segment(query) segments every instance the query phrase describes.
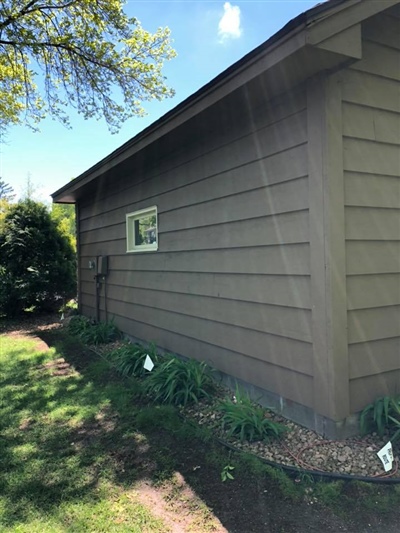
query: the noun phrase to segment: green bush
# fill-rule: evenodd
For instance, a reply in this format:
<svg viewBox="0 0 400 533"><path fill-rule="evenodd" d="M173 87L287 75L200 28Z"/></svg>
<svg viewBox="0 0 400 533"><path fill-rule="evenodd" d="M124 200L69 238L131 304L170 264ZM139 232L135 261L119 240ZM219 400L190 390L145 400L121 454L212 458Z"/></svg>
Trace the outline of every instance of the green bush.
<svg viewBox="0 0 400 533"><path fill-rule="evenodd" d="M73 335L79 336L84 343L89 345L106 344L121 338L121 333L117 326L115 325L113 320L106 322L95 322L81 315L75 315L77 316L72 316L68 325L69 332Z"/></svg>
<svg viewBox="0 0 400 533"><path fill-rule="evenodd" d="M237 386L234 398L227 398L219 403L218 410L222 412L222 425L223 429L227 430L228 436L233 436L238 437L241 441L248 440L246 441L266 440L279 437L286 430L285 426L275 422L266 417L266 413L265 409L257 405L250 399L249 395L243 392Z"/></svg>
<svg viewBox="0 0 400 533"><path fill-rule="evenodd" d="M8 208L0 229L0 313L10 316L15 316L30 308L37 310L52 311L58 310L64 301L76 296L76 259L74 251L68 240L60 231L44 205L30 200L24 200Z"/></svg>
<svg viewBox="0 0 400 533"><path fill-rule="evenodd" d="M155 401L176 405L186 406L187 404L199 402L203 398L207 398L214 387L214 383L211 374L211 369L206 363L193 360L183 360L174 356L170 356L153 371L146 380L146 392L152 396Z"/></svg>
<svg viewBox="0 0 400 533"><path fill-rule="evenodd" d="M123 375L128 377L132 376L140 378L150 373L144 368L144 363L148 354L155 365L159 362L159 357L154 344L147 348L139 344L133 344L127 341L126 343L107 354L107 358L117 371Z"/></svg>
<svg viewBox="0 0 400 533"><path fill-rule="evenodd" d="M394 441L400 437L400 396L395 397L386 396L377 398L373 403L366 406L362 412L360 418L360 429L362 434L366 434L375 431L379 436L383 436L386 431L391 435L391 440Z"/></svg>

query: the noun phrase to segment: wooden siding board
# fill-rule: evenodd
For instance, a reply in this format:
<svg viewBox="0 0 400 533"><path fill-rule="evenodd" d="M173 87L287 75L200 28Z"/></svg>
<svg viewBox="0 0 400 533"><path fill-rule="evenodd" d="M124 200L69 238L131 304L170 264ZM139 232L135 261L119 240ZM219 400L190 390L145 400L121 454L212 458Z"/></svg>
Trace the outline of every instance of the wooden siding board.
<svg viewBox="0 0 400 533"><path fill-rule="evenodd" d="M357 276L347 276L347 293L348 309L352 310L396 305L400 305L400 273L398 274L385 274Z"/></svg>
<svg viewBox="0 0 400 533"><path fill-rule="evenodd" d="M271 126L279 129L279 123L290 117L298 115L298 120L302 121L301 114L306 108L305 94L304 87L298 87L290 93L286 93L266 102L265 97L265 89L256 79L253 82L232 93L227 98L210 107L203 112L175 130L173 135L169 135L159 139L155 146L137 153L133 159L135 171L145 176L145 181L154 179L158 180L165 172L175 176L178 169L192 163L197 158L205 156L208 152L217 150L223 146ZM126 193L128 175L121 173L122 168L127 173L131 166L128 162L127 166L119 166L115 178L115 194ZM154 194L158 194L163 182L155 185ZM99 199L106 198L111 194L108 189ZM91 205L90 198L84 205ZM241 111L233 114L232 109ZM162 160L162 169L159 168ZM174 139L178 136L178 142Z"/></svg>
<svg viewBox="0 0 400 533"><path fill-rule="evenodd" d="M352 412L360 411L367 405L375 400L378 396L397 395L400 393L400 370L395 371L393 370L388 372L366 376L356 379L350 381L350 394L351 408Z"/></svg>
<svg viewBox="0 0 400 533"><path fill-rule="evenodd" d="M348 310L348 340L349 344L389 338L400 337L400 305L392 305L394 306L378 307L367 309Z"/></svg>
<svg viewBox="0 0 400 533"><path fill-rule="evenodd" d="M347 137L397 145L400 145L400 112L387 111L344 102L343 105L343 134ZM400 57L399 59L399 71L400 69Z"/></svg>
<svg viewBox="0 0 400 533"><path fill-rule="evenodd" d="M109 315L117 317L128 317L133 320L202 341L212 345L245 354L250 357L312 376L311 344L288 338L235 326L201 318L194 317L176 312L162 310L128 302L117 302L110 300L107 305ZM100 307L104 309L103 302Z"/></svg>
<svg viewBox="0 0 400 533"><path fill-rule="evenodd" d="M216 249L258 246L278 244L282 245L287 244L308 242L308 210L298 212L288 213L233 222L225 224L218 224L202 227L165 233L159 230L159 249L168 251L181 250Z"/></svg>
<svg viewBox="0 0 400 533"><path fill-rule="evenodd" d="M400 272L400 241L382 241L378 240L364 241L360 240L358 241L346 241L346 267L348 275L354 275L394 273Z"/></svg>
<svg viewBox="0 0 400 533"><path fill-rule="evenodd" d="M349 345L350 375L351 379L363 378L361 377L392 371L397 371L400 367L400 337Z"/></svg>
<svg viewBox="0 0 400 533"><path fill-rule="evenodd" d="M106 243L99 243L82 247L82 257L87 260L92 259L98 255L111 255L111 268L118 270L135 270L187 272L234 273L292 275L310 275L310 270L309 244L295 244L283 246L277 245L258 247L249 247L234 249L170 252L128 254L120 246L120 252Z"/></svg>
<svg viewBox="0 0 400 533"><path fill-rule="evenodd" d="M363 43L363 59L354 63L351 68L355 70L365 72L379 76L400 81L399 54L398 50L365 40Z"/></svg>
<svg viewBox="0 0 400 533"><path fill-rule="evenodd" d="M395 177L379 176L380 175L347 172L345 176L345 206L351 206L385 208L398 208L400 205L400 178Z"/></svg>
<svg viewBox="0 0 400 533"><path fill-rule="evenodd" d="M119 206L121 202L129 193L132 199L138 198L142 201L169 191L199 179L216 175L239 168L257 161L262 161L276 154L289 151L306 143L307 137L305 115L303 111L299 116L291 116L281 123L270 126L207 152L202 151L199 155L183 165L179 159L175 160L171 170L167 170L166 161L158 160L157 173L152 179L147 172L141 175L135 167L133 159L131 167L134 171L134 175L124 177L123 182L128 183L131 179L131 186L121 194L104 194L103 198L99 197L94 205L83 206L81 215L82 219L87 218ZM276 175L268 171L268 160L263 171L264 185L268 184L267 177L270 176L273 184ZM293 169L297 168L295 160L287 153L288 160L293 163ZM135 184L139 179L140 183Z"/></svg>
<svg viewBox="0 0 400 533"><path fill-rule="evenodd" d="M350 102L374 108L390 111L399 112L399 106L400 84L395 80L391 80L367 73L349 69L344 77L343 84L343 101Z"/></svg>
<svg viewBox="0 0 400 533"><path fill-rule="evenodd" d="M344 151L343 155L344 171L350 171L400 177L400 154L399 147L395 145L368 141L359 139L347 138L345 137L343 143Z"/></svg>
<svg viewBox="0 0 400 533"><path fill-rule="evenodd" d="M222 221L211 225L195 227L198 222L195 218L190 222L195 226L187 229L164 231L160 220L158 230L159 251L231 248L238 247L268 245L270 244L308 242L308 210L297 212L279 214L265 217L249 218L224 224ZM124 234L125 234L125 221L124 223L81 234L81 245L84 246L89 244L110 242L115 243L122 240L126 250ZM222 219L226 214L221 212L217 215ZM118 248L121 249L121 241Z"/></svg>
<svg viewBox="0 0 400 533"><path fill-rule="evenodd" d="M158 206L159 231L164 232L194 227L258 217L263 216L307 209L308 205L308 181L307 177L269 187L261 187L205 201L198 197L197 203L182 207L176 206L170 201L166 206L160 198L152 199ZM82 233L83 237L87 231L99 230L102 240L107 239L107 229L125 222L125 216L128 211L126 207L104 214L101 218L97 217L82 222ZM214 190L213 183L209 183L210 190ZM242 182L246 181L242 175ZM133 210L131 205L129 213Z"/></svg>
<svg viewBox="0 0 400 533"><path fill-rule="evenodd" d="M126 317L116 317L116 322L122 330L129 331L138 338L146 341L150 339L167 351L173 352L206 361L213 367L234 377L238 378L307 406L312 406L312 378L306 374L290 371L280 366L276 366L260 360L249 357L245 354L219 347L217 351L215 346L204 341L191 338L181 334L177 334L172 331L141 323Z"/></svg>
<svg viewBox="0 0 400 533"><path fill-rule="evenodd" d="M311 309L310 292L310 276L299 276L244 274L187 272L141 271L132 269L122 270L112 269L108 278L108 283L127 288L137 288L157 290L212 297L267 304L284 306L305 309ZM82 271L82 281L90 284L94 288L93 271L86 269Z"/></svg>
<svg viewBox="0 0 400 533"><path fill-rule="evenodd" d="M294 211L304 210L308 208L308 178L301 179L267 188L262 188L235 195L197 204L167 212L160 211L159 222L160 229L165 232L188 228L222 223Z"/></svg>
<svg viewBox="0 0 400 533"><path fill-rule="evenodd" d="M284 182L304 178L307 174L307 163L305 146L302 145L260 160L251 162L238 168L232 169L207 177L194 171L189 172L200 179L191 182L186 172L177 174L182 177L188 177L187 183L157 195L148 194L145 198L135 202L128 193L120 198L113 208L111 203L105 201L102 213L98 214L93 209L87 208L86 213L87 217L81 221L82 231L98 228L117 223L123 218L126 213L146 206L146 202L152 202L158 205L160 212L166 211L213 200L270 186L271 192L265 191L265 194L275 194L274 189Z"/></svg>
<svg viewBox="0 0 400 533"><path fill-rule="evenodd" d="M248 329L269 333L307 342L311 342L310 321L310 311L302 309L290 308L282 306L262 304L254 302L247 302L235 300L231 297L228 299L164 291L138 288L131 288L124 286L118 286L108 283L107 293L109 301L113 300L115 305L119 302L132 302L138 305L182 314L196 318L201 318L230 325L234 325Z"/></svg>
<svg viewBox="0 0 400 533"><path fill-rule="evenodd" d="M346 240L359 240L400 241L400 209L392 209L368 207L363 207L347 206L345 211L346 215Z"/></svg>

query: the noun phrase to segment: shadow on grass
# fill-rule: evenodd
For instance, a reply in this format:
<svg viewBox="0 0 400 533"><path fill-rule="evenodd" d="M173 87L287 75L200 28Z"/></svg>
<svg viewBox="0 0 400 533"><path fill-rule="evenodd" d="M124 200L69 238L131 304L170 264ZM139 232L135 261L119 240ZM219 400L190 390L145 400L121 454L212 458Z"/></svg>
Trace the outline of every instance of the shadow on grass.
<svg viewBox="0 0 400 533"><path fill-rule="evenodd" d="M50 513L63 502L70 501L95 500L101 498L98 489L99 481L113 483L132 482L141 474L131 461L129 467L121 457L121 448L137 459L143 450L131 436L132 417L134 413L133 399L137 393L134 387L122 386L120 382L110 380L102 362L93 362L87 366L87 375L77 372L69 362L67 352L78 354L88 363L83 350L77 345L69 346L65 350L60 343L55 350L35 355L35 364L23 357L27 350L11 350L1 369L0 427L1 431L0 452L0 489L3 499L2 509L3 527L12 528L14 524L26 522L38 513ZM58 363L52 363L54 357Z"/></svg>
<svg viewBox="0 0 400 533"><path fill-rule="evenodd" d="M2 510L4 526L10 528L19 523L26 522L39 513L52 514L65 502L98 502L104 494L104 487L130 488L137 481L150 478L157 483L170 478L176 470L220 520L230 533L273 532L334 531L343 529L344 522L328 509L304 504L302 488L296 488L285 475L271 474L258 461L240 459L221 447L204 431L183 422L171 407L147 405L140 400L140 383L120 378L102 359L59 329L37 333L51 348L51 352L39 354L34 364L22 358L24 351L14 351L1 373L5 378L1 385L5 401L1 409L0 424L3 436L0 446L0 490L6 502ZM222 483L220 475L222 468L230 463L235 465L235 481L230 483ZM372 520L365 514L365 520Z"/></svg>

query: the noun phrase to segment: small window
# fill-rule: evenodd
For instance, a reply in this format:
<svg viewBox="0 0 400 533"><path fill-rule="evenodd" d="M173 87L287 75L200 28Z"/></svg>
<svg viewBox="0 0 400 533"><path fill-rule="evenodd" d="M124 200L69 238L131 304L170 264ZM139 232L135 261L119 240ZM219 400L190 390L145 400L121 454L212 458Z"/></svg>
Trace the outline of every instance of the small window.
<svg viewBox="0 0 400 533"><path fill-rule="evenodd" d="M158 249L157 220L157 207L154 206L149 208L134 212L126 215L127 248L127 252L153 251Z"/></svg>

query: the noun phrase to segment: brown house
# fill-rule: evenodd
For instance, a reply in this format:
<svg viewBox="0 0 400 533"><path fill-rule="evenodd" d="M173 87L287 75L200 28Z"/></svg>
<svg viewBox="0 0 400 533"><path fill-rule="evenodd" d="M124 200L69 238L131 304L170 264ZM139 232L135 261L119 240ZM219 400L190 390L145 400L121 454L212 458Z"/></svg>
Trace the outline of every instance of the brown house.
<svg viewBox="0 0 400 533"><path fill-rule="evenodd" d="M333 0L307 11L148 128L53 195L54 201L77 204L80 308L86 316L114 317L121 330L137 338L152 341L168 351L207 361L227 375L249 385L255 394L287 416L331 437L341 436L355 429L355 414L378 395L400 393L400 2L392 0ZM96 292L95 276L98 272L99 288Z"/></svg>

